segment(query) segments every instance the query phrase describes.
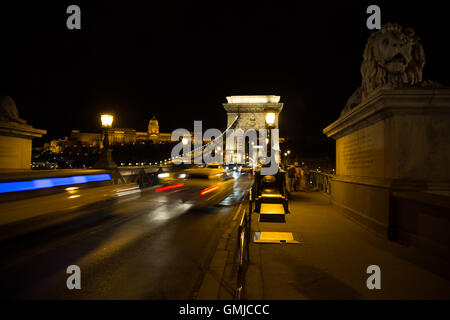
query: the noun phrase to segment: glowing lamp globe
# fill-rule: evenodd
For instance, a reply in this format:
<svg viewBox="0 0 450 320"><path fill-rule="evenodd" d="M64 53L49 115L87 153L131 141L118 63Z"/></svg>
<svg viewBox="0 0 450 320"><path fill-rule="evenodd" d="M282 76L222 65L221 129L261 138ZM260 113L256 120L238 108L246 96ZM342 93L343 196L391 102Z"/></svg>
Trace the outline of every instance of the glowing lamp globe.
<svg viewBox="0 0 450 320"><path fill-rule="evenodd" d="M275 113L267 113L266 116L266 123L269 125L273 125L275 122Z"/></svg>
<svg viewBox="0 0 450 320"><path fill-rule="evenodd" d="M108 114L102 114L101 117L101 122L103 127L111 127L112 125L113 120L113 116Z"/></svg>

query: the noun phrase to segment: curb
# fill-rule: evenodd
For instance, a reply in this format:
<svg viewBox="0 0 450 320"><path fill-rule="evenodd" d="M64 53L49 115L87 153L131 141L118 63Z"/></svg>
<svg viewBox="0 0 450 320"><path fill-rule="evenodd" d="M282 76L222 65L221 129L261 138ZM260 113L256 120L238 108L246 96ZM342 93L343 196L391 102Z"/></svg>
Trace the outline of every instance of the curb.
<svg viewBox="0 0 450 320"><path fill-rule="evenodd" d="M239 223L243 210L241 203L238 203L233 209L230 215L234 217L230 220L229 225L223 233L220 238L213 254L205 271L204 277L200 286L196 300L233 300L235 295L237 279L238 262L237 257L238 253L237 238L237 231Z"/></svg>

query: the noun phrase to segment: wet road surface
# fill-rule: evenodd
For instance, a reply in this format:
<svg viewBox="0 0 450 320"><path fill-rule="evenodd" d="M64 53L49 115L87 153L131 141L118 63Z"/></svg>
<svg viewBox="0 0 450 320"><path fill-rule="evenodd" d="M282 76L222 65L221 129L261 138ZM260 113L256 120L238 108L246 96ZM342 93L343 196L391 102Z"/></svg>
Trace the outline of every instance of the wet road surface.
<svg viewBox="0 0 450 320"><path fill-rule="evenodd" d="M169 197L150 191L144 192L140 197L113 205L107 212L68 223L64 225L0 244L0 295L4 298L35 299L194 299L202 281L206 269L220 237L231 221L235 205L252 180L247 176L243 176L236 180L233 194L217 206L204 210L191 210L190 205L171 200ZM81 290L68 290L65 283L70 275L65 272L69 265L78 265L81 270Z"/></svg>

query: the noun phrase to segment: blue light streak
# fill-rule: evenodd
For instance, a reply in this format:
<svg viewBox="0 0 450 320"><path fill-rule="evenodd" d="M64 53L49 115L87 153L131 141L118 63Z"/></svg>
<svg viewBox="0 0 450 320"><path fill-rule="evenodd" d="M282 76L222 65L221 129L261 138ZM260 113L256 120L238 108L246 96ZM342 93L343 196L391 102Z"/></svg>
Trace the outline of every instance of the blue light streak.
<svg viewBox="0 0 450 320"><path fill-rule="evenodd" d="M0 183L0 193L5 193L23 191L27 191L54 187L58 186L62 186L87 183L91 182L95 182L111 180L110 174L100 174L96 175L89 175L66 177L54 178L36 179L28 181L6 182Z"/></svg>

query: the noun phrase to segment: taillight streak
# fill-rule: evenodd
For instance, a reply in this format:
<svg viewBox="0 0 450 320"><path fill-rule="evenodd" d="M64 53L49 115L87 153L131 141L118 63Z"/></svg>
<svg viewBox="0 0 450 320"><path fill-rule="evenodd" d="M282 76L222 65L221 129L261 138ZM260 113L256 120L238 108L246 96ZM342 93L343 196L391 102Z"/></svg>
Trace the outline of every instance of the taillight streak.
<svg viewBox="0 0 450 320"><path fill-rule="evenodd" d="M178 183L180 184L176 184L163 187L156 189L155 192L159 192L172 189L178 188L184 186L184 183Z"/></svg>
<svg viewBox="0 0 450 320"><path fill-rule="evenodd" d="M220 187L216 185L205 189L200 192L200 195L205 195L218 189Z"/></svg>

